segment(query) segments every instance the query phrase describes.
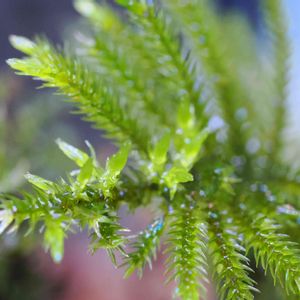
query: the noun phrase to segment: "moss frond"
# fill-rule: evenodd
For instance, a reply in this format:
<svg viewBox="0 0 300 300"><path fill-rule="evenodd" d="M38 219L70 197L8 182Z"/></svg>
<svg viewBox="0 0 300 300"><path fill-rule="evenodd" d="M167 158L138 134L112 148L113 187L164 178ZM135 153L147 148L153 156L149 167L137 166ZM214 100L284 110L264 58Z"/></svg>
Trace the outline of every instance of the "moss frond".
<svg viewBox="0 0 300 300"><path fill-rule="evenodd" d="M300 286L300 278L299 265L300 261L299 254L299 249L297 244L290 241L287 235L280 233L280 226L263 214L258 214L252 222L251 224L244 228L245 240L245 244L248 251L252 248L257 264L261 265L266 272L269 271L274 279L275 284L277 280L285 288L288 294L291 293L297 295L299 294Z"/></svg>
<svg viewBox="0 0 300 300"><path fill-rule="evenodd" d="M175 291L175 295L183 299L194 299L205 298L206 293L207 273L206 267L207 263L206 256L207 252L206 249L207 237L205 224L201 222L201 212L192 198L180 200L173 209L170 216L168 236L168 247L165 252L169 254L169 256L166 261L167 265L167 273L170 275L168 281L175 280L177 287Z"/></svg>
<svg viewBox="0 0 300 300"><path fill-rule="evenodd" d="M121 266L126 266L127 268L125 272L124 277L128 277L136 270L138 273L139 277L142 277L143 271L147 263L152 270L152 259L155 259L158 246L159 246L161 236L164 230L165 225L164 223L164 219L161 218L156 220L148 226L148 228L138 234L135 241L131 245L132 251L125 257L124 262Z"/></svg>
<svg viewBox="0 0 300 300"><path fill-rule="evenodd" d="M255 282L249 277L248 273L253 272L249 265L249 260L245 255L246 250L241 245L241 237L239 237L239 228L232 226L230 216L226 216L226 212L223 213L213 209L209 211L208 220L208 227L210 256L212 260L214 277L218 287L218 293L221 299L254 299L252 292L257 290L254 286Z"/></svg>
<svg viewBox="0 0 300 300"><path fill-rule="evenodd" d="M44 82L43 86L56 88L62 93L70 97L78 109L78 112L84 115L86 119L94 123L97 128L105 130L108 137L115 139L119 143L130 140L135 144L135 146L146 151L147 142L153 133L149 132L149 126L145 127L141 124L145 117L137 119L137 114L142 113L134 107L129 105L123 95L117 93L117 90L107 84L105 78L101 77L96 71L90 69L77 58L56 49L45 40L39 39L34 43L32 43L32 49L29 57L22 59L13 59L8 61L11 67L18 71L20 74L32 76ZM141 128L144 128L143 133L141 133ZM157 128L158 132L162 129Z"/></svg>
<svg viewBox="0 0 300 300"><path fill-rule="evenodd" d="M269 54L274 66L273 75L266 71L257 78L265 78L258 84L249 73L257 74L262 68L256 68L261 60L254 46L249 49L251 61L244 61L248 55L235 55L244 48L229 44L240 35L229 30L238 26L239 21L232 22L219 16L207 0L117 0L118 9L89 0L76 0L75 7L87 19L91 29L74 47L75 51L62 50L44 39L31 40L15 36L11 38L12 45L27 56L22 59L12 59L7 62L20 74L34 77L44 82L43 86L55 88L73 102L78 111L118 145L119 150L102 165L96 158L95 151L88 142L90 155L58 139L58 147L78 166L67 178L53 182L31 174L25 175L36 191L21 196L0 195L0 234L15 232L26 220L30 233L37 228L43 233L45 246L57 263L62 259L64 240L71 231L87 228L90 235L90 250L105 249L115 265L126 266L125 277L136 271L141 276L148 262L150 267L163 238L167 236L166 264L168 280L176 283L175 297L185 300L205 299L207 285L215 283L220 299L254 299L256 285L251 275L250 260L254 258L258 264L286 289L288 297L300 297L300 266L298 245L294 242L299 238L300 200L299 175L293 166L284 162L280 156L285 143L281 133L287 120L286 105L287 58L289 53L285 25L279 0L263 0L262 4L272 48ZM133 238L119 221L119 208L123 205L127 206L132 214L139 207L151 205L157 216L162 216ZM249 30L244 28L246 45L251 44L252 38L247 38ZM269 93L268 84L273 81L273 91ZM210 270L213 275L212 283L208 282Z"/></svg>

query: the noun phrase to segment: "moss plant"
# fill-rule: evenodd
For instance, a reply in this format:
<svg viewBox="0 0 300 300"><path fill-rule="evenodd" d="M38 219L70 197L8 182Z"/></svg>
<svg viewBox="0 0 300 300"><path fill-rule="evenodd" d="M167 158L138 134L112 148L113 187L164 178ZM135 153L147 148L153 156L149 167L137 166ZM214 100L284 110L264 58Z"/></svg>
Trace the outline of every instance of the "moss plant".
<svg viewBox="0 0 300 300"><path fill-rule="evenodd" d="M220 299L253 299L257 290L248 258L253 256L257 264L273 277L274 283L284 287L288 298L300 296L300 260L297 239L299 208L299 176L296 170L283 159L282 152L285 146L282 131L287 121L286 106L286 94L288 43L285 33L285 25L279 0L262 0L268 36L267 63L263 62L251 39L251 35L239 19L233 22L242 29L243 35L234 34L233 23L216 15L205 0L117 0L120 9L114 10L108 5L100 5L91 0L77 0L74 7L89 21L91 32L79 36L78 45L71 47L55 47L44 38L38 38L32 41L22 37L11 36L13 46L27 55L22 59L9 59L8 64L20 74L31 76L43 81L43 86L55 88L73 102L77 111L103 132L120 149L102 165L97 161L93 147L88 143L89 154L61 140L57 141L59 148L77 165L77 169L63 179L53 182L31 174L25 175L36 191L21 198L11 195L2 195L0 217L1 222L0 231L14 232L25 220L29 220L30 232L38 227L44 232L44 248L49 249L55 262L62 260L64 240L71 230L88 228L91 237L90 246L92 250L106 249L114 264L124 267L126 277L135 271L141 275L146 264L150 265L160 244L165 243L167 279L178 284L174 296L185 300L204 299L208 280L214 282ZM133 213L137 207L155 204L157 218L143 231L133 236L119 223L118 208L126 204Z"/></svg>

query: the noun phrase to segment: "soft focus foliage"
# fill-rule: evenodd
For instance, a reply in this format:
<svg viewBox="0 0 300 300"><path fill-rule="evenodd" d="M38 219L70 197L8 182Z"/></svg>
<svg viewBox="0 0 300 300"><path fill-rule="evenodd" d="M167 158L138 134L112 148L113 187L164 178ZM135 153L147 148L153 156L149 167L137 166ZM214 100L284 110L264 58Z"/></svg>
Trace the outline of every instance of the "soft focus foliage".
<svg viewBox="0 0 300 300"><path fill-rule="evenodd" d="M125 277L136 271L141 275L146 264L150 265L162 240L166 241L166 264L168 281L176 281L175 297L186 299L204 299L208 280L216 284L220 299L253 299L257 290L250 263L251 257L286 290L287 295L300 296L300 258L297 244L299 211L299 171L284 163L282 131L286 122L286 91L288 43L285 36L285 26L279 0L262 0L262 11L265 16L269 42L267 63L253 46L253 37L242 20L221 18L205 0L168 0L164 1L128 0L115 1L122 7L116 12L107 5L99 5L91 0L77 0L74 7L90 22L90 35L80 35L76 50L55 48L47 40L39 38L34 41L14 36L10 39L13 46L27 55L24 59L11 59L7 63L21 75L28 75L43 81L43 86L53 87L72 101L80 114L104 132L120 148L103 166L97 161L93 148L87 143L90 153L86 153L60 140L57 142L60 148L78 167L65 178L54 182L30 174L26 176L35 189L34 193L24 194L22 198L10 195L2 195L1 210L1 232L14 232L27 219L30 233L39 228L44 234L44 245L57 263L62 259L64 239L71 230L88 228L91 239L90 246L92 251L102 248L106 249L114 264L126 267ZM117 210L124 204L133 212L136 208L150 204L156 207L156 218L148 228L136 235L130 235L120 222ZM269 64L275 68L265 68Z"/></svg>
<svg viewBox="0 0 300 300"><path fill-rule="evenodd" d="M68 168L68 164L49 136L57 136L57 131L73 140L74 133L67 124L62 122L61 117L64 113L61 106L48 93L43 93L43 103L34 97L25 94L22 82L18 77L13 78L4 73L0 73L0 137L1 141L0 148L0 192L17 192L30 186L24 177L24 173L30 169L41 172L43 175L53 177L53 174L62 174ZM26 226L22 226L17 235L1 235L0 240L0 299L46 299L46 295L53 296L55 283L45 282L45 278L30 265L30 257L39 240L38 235L31 235L25 238ZM1 219L0 231L4 229L11 218L5 211L0 211ZM16 105L16 101L20 97L23 103ZM42 167L46 162L49 164L46 169ZM46 127L48 135L43 134Z"/></svg>

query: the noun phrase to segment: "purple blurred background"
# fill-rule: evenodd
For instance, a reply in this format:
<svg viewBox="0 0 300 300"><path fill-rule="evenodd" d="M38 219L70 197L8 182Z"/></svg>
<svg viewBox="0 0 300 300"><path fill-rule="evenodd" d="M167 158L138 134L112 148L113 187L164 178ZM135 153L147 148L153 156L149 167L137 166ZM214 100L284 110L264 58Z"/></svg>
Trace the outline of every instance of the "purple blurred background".
<svg viewBox="0 0 300 300"><path fill-rule="evenodd" d="M37 34L44 34L53 40L60 40L61 36L61 31L65 25L71 23L76 16L76 14L72 7L72 0L58 0L54 1L46 0L0 0L0 52L1 66L3 66L5 59L18 55L17 51L13 50L11 46L8 43L8 36L13 33L18 35L22 35L31 37Z"/></svg>

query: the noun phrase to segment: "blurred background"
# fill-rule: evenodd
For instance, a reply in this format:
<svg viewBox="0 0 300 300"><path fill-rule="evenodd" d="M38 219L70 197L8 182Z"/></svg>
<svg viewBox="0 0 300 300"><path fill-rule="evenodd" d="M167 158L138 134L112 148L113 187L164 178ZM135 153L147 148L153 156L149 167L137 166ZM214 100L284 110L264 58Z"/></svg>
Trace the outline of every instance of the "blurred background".
<svg viewBox="0 0 300 300"><path fill-rule="evenodd" d="M84 147L84 140L88 139L96 148L100 159L104 159L114 150L112 146L101 138L100 134L92 129L89 124L82 122L79 117L69 114L71 107L46 90L36 90L37 85L31 80L17 76L6 66L5 60L20 55L8 44L8 35L14 34L32 37L38 34L44 34L56 43L61 42L66 34L77 32L81 25L79 18L72 6L72 0L0 0L0 192L14 192L19 189L27 189L22 175L27 171L52 179L64 174L73 167L58 150L54 141L59 137L79 147ZM122 270L115 270L105 253L100 251L92 256L87 252L88 241L85 233L70 236L66 243L65 257L61 265L54 265L49 256L43 252L35 238L1 237L0 244L0 300L27 300L138 300L170 300L172 287L164 285L162 258L160 254L151 272L147 269L142 282L134 276L128 280L122 280ZM300 2L295 0L285 0L284 5L287 15L292 52L290 63L289 108L290 120L288 131L293 138L299 136L299 141L291 141L299 144L300 104ZM247 20L258 40L263 39L263 22L259 7L259 0L215 0L220 14L238 13ZM147 222L148 215L146 211L140 211L135 218L125 219L126 225L135 230L142 228ZM282 299L277 295L259 295L256 299ZM216 299L212 293L209 299Z"/></svg>

